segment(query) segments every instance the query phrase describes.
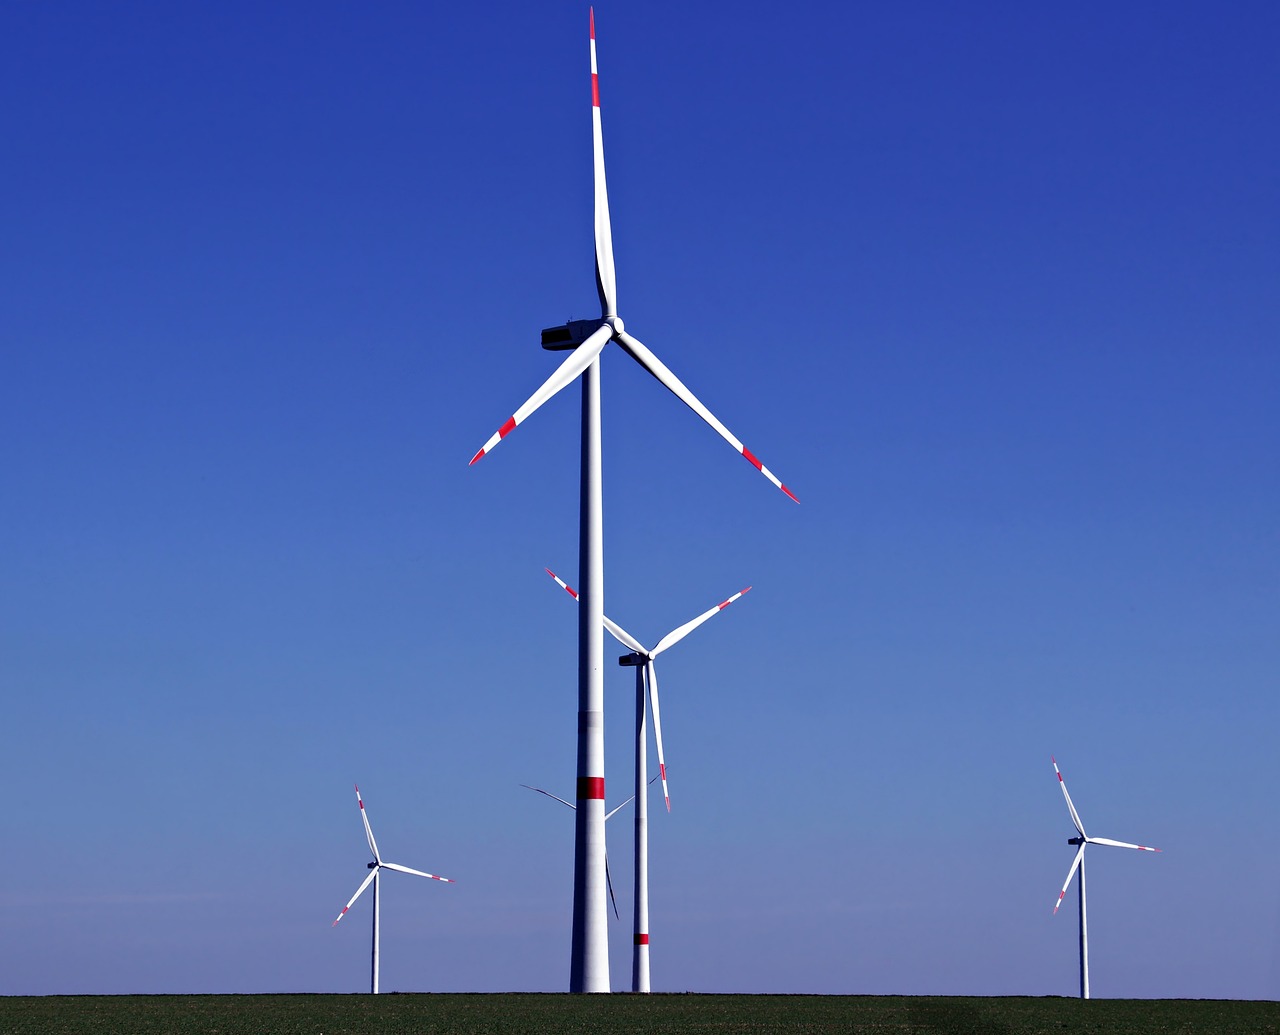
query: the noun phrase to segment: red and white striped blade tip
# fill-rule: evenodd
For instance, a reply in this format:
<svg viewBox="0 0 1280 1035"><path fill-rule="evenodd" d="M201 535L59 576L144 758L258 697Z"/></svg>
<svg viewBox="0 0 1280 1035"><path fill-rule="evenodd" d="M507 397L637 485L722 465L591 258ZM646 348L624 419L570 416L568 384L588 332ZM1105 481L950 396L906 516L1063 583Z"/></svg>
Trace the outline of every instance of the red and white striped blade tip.
<svg viewBox="0 0 1280 1035"><path fill-rule="evenodd" d="M550 569L544 567L544 571L559 585L569 593L575 600L578 599L578 593Z"/></svg>
<svg viewBox="0 0 1280 1035"><path fill-rule="evenodd" d="M598 356L600 352L611 339L614 332L611 325L603 324L568 355L561 363L531 395L486 442L469 463L473 464L489 452L518 426L580 375Z"/></svg>
<svg viewBox="0 0 1280 1035"><path fill-rule="evenodd" d="M617 329L613 338L642 366L654 377L680 399L773 484L798 504L798 497L737 438L648 347L624 330Z"/></svg>
<svg viewBox="0 0 1280 1035"><path fill-rule="evenodd" d="M400 864L388 863L382 863L383 867L395 871L425 877L443 882L454 883L453 879L414 869Z"/></svg>

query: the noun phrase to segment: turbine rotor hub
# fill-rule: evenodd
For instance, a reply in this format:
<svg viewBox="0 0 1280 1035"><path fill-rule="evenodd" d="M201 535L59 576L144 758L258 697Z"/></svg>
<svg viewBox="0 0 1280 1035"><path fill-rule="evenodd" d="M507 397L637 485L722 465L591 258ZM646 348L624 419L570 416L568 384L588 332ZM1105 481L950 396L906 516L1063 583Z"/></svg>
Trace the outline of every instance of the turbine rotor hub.
<svg viewBox="0 0 1280 1035"><path fill-rule="evenodd" d="M605 323L612 327L615 335L622 333L625 329L624 321L620 317L612 316L605 319Z"/></svg>

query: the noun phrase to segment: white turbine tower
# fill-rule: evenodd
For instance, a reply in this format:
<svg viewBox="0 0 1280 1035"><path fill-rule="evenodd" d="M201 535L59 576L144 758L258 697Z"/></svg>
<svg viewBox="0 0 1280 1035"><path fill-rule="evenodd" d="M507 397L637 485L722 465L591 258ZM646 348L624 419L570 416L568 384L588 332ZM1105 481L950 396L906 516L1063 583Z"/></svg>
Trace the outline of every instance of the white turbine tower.
<svg viewBox="0 0 1280 1035"><path fill-rule="evenodd" d="M369 885L373 885L371 972L371 994L379 994L379 889L381 868L449 883L454 883L451 879L382 860L357 785L355 789L361 816L368 843L375 860L367 865L371 871L332 923L335 927Z"/></svg>
<svg viewBox="0 0 1280 1035"><path fill-rule="evenodd" d="M509 417L469 462L473 465L544 403L581 375L583 379L579 565L582 593L579 621L577 774L575 824L575 855L570 992L609 992L604 824L603 659L603 534L600 423L600 380L598 356L612 340L694 411L770 481L795 501L795 495L738 440L648 348L627 332L617 312L616 287L602 139L593 9L590 15L596 278L602 313L599 321L576 321L542 331L543 348L574 351L533 395Z"/></svg>
<svg viewBox="0 0 1280 1035"><path fill-rule="evenodd" d="M652 782L647 776L647 750L645 684L648 683L649 700L653 715L654 733L665 802L669 813L670 805L661 733L659 702L655 660L658 655L677 643L702 624L722 611L750 590L749 586L664 636L652 649L646 649L630 634L604 615L603 624L616 639L634 653L619 658L619 664L636 668L636 686L635 817L635 881L632 992L650 992L648 898L647 786ZM549 569L543 569L575 599L580 599L576 591Z"/></svg>
<svg viewBox="0 0 1280 1035"><path fill-rule="evenodd" d="M1069 839L1068 844L1079 847L1052 912L1056 915L1073 877L1079 869L1078 891L1079 899L1080 965L1080 998L1090 999L1088 960L1087 921L1084 856L1086 845L1093 844L1131 849L1147 852L1159 852L1161 849L1107 839L1087 836L1079 816L1075 808L1055 759L1050 756L1073 823L1079 835Z"/></svg>

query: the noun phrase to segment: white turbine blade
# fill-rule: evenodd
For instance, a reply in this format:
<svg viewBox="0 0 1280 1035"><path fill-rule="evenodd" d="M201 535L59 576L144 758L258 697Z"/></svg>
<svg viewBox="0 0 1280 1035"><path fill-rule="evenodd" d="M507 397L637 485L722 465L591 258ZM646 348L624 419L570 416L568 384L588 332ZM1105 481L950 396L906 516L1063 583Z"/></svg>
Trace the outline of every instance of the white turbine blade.
<svg viewBox="0 0 1280 1035"><path fill-rule="evenodd" d="M369 845L375 860L380 862L380 856L361 796L357 784L355 789L359 806L361 818L363 823Z"/></svg>
<svg viewBox="0 0 1280 1035"><path fill-rule="evenodd" d="M1160 852L1161 849L1103 838L1088 838L1088 843L1152 852Z"/></svg>
<svg viewBox="0 0 1280 1035"><path fill-rule="evenodd" d="M454 883L452 879L407 867L402 865L391 863L382 863L383 867L399 872L420 876L443 882Z"/></svg>
<svg viewBox="0 0 1280 1035"><path fill-rule="evenodd" d="M378 871L378 867L374 866L351 898L338 915L331 926L336 926L350 908L374 879Z"/></svg>
<svg viewBox="0 0 1280 1035"><path fill-rule="evenodd" d="M632 795L608 812L604 817L606 821L632 801L633 801L635 796Z"/></svg>
<svg viewBox="0 0 1280 1035"><path fill-rule="evenodd" d="M643 344L624 330L618 330L614 337L624 349L659 381L696 413L770 481L794 501L799 503L798 498L698 400L696 396Z"/></svg>
<svg viewBox="0 0 1280 1035"><path fill-rule="evenodd" d="M671 808L666 775L661 729L656 668L651 658L646 665L646 674L649 685L650 702L653 720L653 726L659 764L659 773L662 783L666 808L669 813Z"/></svg>
<svg viewBox="0 0 1280 1035"><path fill-rule="evenodd" d="M678 642L702 624L722 611L749 591L752 587L748 586L724 601L664 636L654 648L651 653L651 657L655 657Z"/></svg>
<svg viewBox="0 0 1280 1035"><path fill-rule="evenodd" d="M1051 760L1072 819L1077 830L1082 837L1087 837L1079 817L1065 785L1065 782L1055 760L1051 755Z"/></svg>
<svg viewBox="0 0 1280 1035"><path fill-rule="evenodd" d="M546 790L529 785L521 784L521 786L554 799L571 808L576 810L576 805L564 799L557 796Z"/></svg>
<svg viewBox="0 0 1280 1035"><path fill-rule="evenodd" d="M1074 859L1063 886L1054 907L1053 911L1055 915L1059 908L1070 883L1082 861L1086 845L1082 843Z"/></svg>
<svg viewBox="0 0 1280 1035"><path fill-rule="evenodd" d="M615 914L615 918L620 919L620 915L617 905L608 862L607 853L606 851L605 860L605 866L607 886L608 890Z"/></svg>
<svg viewBox="0 0 1280 1035"><path fill-rule="evenodd" d="M606 616L604 616L603 623L606 629L617 640L629 649L639 654L647 654L644 647L631 635ZM548 568L543 568L551 577L576 600L579 599L577 591L567 584Z"/></svg>
<svg viewBox="0 0 1280 1035"><path fill-rule="evenodd" d="M469 463L473 464L489 452L539 407L578 377L596 358L612 336L614 330L608 325L603 325L568 356L562 364L543 384L500 428L473 457Z"/></svg>
<svg viewBox="0 0 1280 1035"><path fill-rule="evenodd" d="M606 317L616 316L616 283L604 162L593 7L590 14L590 53L592 97L594 183L594 224L598 291L602 307L602 315Z"/></svg>
<svg viewBox="0 0 1280 1035"><path fill-rule="evenodd" d="M643 655L648 655L645 649L638 640L606 616L604 616L603 623L605 627L619 643L636 653Z"/></svg>

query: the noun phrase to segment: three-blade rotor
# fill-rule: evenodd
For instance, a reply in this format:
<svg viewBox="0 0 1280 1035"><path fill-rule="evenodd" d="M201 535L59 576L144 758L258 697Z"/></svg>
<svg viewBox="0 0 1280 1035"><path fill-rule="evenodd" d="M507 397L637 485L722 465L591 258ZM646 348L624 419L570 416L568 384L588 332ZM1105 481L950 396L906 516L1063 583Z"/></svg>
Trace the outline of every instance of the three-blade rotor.
<svg viewBox="0 0 1280 1035"><path fill-rule="evenodd" d="M753 587L748 586L662 637L652 649L647 649L633 636L606 616L603 621L605 628L624 646L645 660L645 676L653 722L655 743L659 762L659 774L662 784L666 808L669 813L671 806L667 780L662 737L657 676L654 662L657 656L680 641L709 619L718 614L741 597ZM548 568L544 568L548 575L572 597L578 601L578 593Z"/></svg>
<svg viewBox="0 0 1280 1035"><path fill-rule="evenodd" d="M616 341L630 356L691 409L774 485L798 504L798 499L687 387L651 350L627 332L617 313L617 291L604 159L593 9L590 17L594 187L594 227L597 289L601 305L601 323L597 330L582 341L532 396L509 417L472 458L469 464L475 464L543 404L572 382L592 364L610 341Z"/></svg>
<svg viewBox="0 0 1280 1035"><path fill-rule="evenodd" d="M1056 914L1077 871L1083 862L1086 845L1093 844L1152 852L1158 852L1162 849L1118 841L1106 838L1089 837L1085 832L1082 822L1070 796L1055 758L1050 756L1074 826L1079 836L1069 842L1079 846L1052 912Z"/></svg>
<svg viewBox="0 0 1280 1035"><path fill-rule="evenodd" d="M345 906L344 906L331 926L336 926L351 907L375 879L381 869L387 869L449 883L454 883L452 879L433 874L382 860L378 849L358 786L356 784L355 791L367 840L374 859L373 863L369 864L369 873Z"/></svg>

